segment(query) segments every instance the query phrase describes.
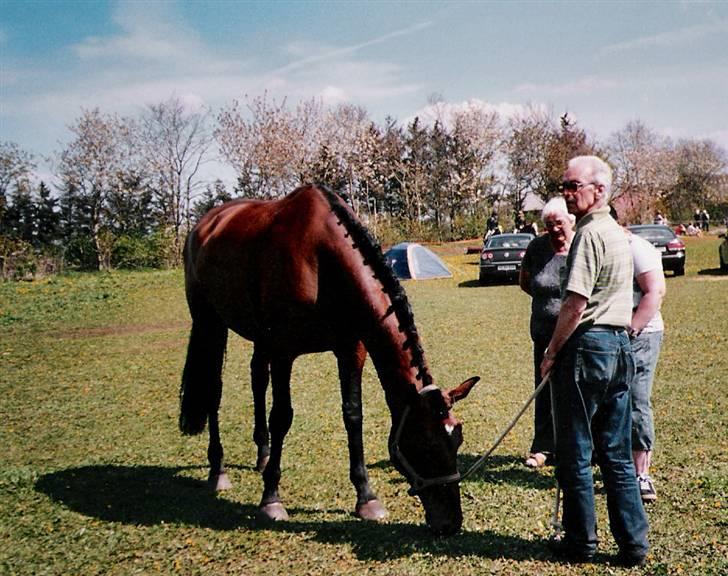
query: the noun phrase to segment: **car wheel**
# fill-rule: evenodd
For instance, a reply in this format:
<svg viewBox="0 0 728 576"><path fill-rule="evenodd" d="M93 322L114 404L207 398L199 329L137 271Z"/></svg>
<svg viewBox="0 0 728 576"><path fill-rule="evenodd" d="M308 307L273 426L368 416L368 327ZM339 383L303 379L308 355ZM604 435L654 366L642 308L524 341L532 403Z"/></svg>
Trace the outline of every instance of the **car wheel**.
<svg viewBox="0 0 728 576"><path fill-rule="evenodd" d="M720 268L722 272L728 272L728 262L724 261L721 257L720 266Z"/></svg>
<svg viewBox="0 0 728 576"><path fill-rule="evenodd" d="M682 267L675 269L675 273L674 271L675 276L682 276L685 274L685 270L684 267Z"/></svg>

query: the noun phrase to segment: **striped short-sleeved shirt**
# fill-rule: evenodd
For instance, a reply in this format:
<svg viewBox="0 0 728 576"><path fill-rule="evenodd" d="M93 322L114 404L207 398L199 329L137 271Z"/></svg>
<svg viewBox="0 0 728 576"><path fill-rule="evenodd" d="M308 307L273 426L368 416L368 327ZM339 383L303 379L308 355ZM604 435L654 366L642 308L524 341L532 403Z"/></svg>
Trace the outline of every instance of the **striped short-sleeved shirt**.
<svg viewBox="0 0 728 576"><path fill-rule="evenodd" d="M632 294L633 264L631 250L627 235L615 220L610 216L608 207L602 207L582 217L578 224L571 245L562 281L562 300L567 298L568 292L573 292L585 297L588 301L578 327L593 325L629 326L632 314Z"/></svg>

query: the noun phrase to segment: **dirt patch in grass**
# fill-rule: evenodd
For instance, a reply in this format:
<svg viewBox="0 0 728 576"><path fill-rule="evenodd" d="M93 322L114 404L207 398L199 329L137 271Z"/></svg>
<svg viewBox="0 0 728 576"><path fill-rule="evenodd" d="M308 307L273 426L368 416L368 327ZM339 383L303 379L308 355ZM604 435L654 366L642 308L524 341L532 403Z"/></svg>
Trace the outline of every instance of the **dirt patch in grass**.
<svg viewBox="0 0 728 576"><path fill-rule="evenodd" d="M190 323L187 321L183 322L173 322L153 324L137 324L127 325L105 326L72 329L59 332L53 336L63 339L78 339L92 337L99 337L121 335L131 335L174 330L178 330L189 327Z"/></svg>

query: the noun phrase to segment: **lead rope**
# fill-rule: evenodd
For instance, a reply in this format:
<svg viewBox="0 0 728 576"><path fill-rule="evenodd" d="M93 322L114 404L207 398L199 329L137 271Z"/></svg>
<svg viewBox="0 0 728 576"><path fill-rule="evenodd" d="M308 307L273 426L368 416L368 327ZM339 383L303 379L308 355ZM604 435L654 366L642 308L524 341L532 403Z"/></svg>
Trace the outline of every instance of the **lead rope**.
<svg viewBox="0 0 728 576"><path fill-rule="evenodd" d="M554 504L554 508L550 524L552 531L551 539L555 541L561 541L564 535L562 523L559 518L559 513L561 497L561 489L556 474L554 474L554 479L556 488L556 492ZM553 440L554 451L556 449L557 433L557 427L555 406L554 399L554 387L551 386L549 391L550 393Z"/></svg>
<svg viewBox="0 0 728 576"><path fill-rule="evenodd" d="M461 476L461 481L468 477L477 470L499 445L505 437L512 429L536 397L546 385L548 383L550 376L550 372L544 376L541 382L534 391L508 425L498 437L490 449L477 460L466 473Z"/></svg>
<svg viewBox="0 0 728 576"><path fill-rule="evenodd" d="M477 460L466 473L461 476L461 481L464 480L477 470L499 445L505 437L512 429L536 397L548 383L552 372L548 372L544 377L540 383L518 412L496 440L490 449ZM563 526L559 519L559 515L561 495L561 489L555 476L556 489L556 493L553 512L550 524L552 529L552 539L560 541L563 536ZM554 407L554 402L553 387L550 387L552 422L554 441L554 447L556 444L556 421Z"/></svg>

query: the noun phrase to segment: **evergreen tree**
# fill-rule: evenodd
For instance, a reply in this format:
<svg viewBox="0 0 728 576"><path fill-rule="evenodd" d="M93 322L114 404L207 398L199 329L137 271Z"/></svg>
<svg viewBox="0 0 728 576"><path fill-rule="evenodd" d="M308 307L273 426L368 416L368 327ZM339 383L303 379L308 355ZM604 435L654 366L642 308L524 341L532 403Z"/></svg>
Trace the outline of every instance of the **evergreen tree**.
<svg viewBox="0 0 728 576"><path fill-rule="evenodd" d="M51 246L57 243L60 239L60 213L58 208L59 200L51 195L51 191L42 181L39 186L37 195L38 197L35 206L35 215L36 247L42 248Z"/></svg>
<svg viewBox="0 0 728 576"><path fill-rule="evenodd" d="M208 185L203 193L201 198L194 203L192 211L192 216L193 222L198 222L208 211L217 206L232 199L232 196L228 193L224 184L221 180L217 179L212 186Z"/></svg>

